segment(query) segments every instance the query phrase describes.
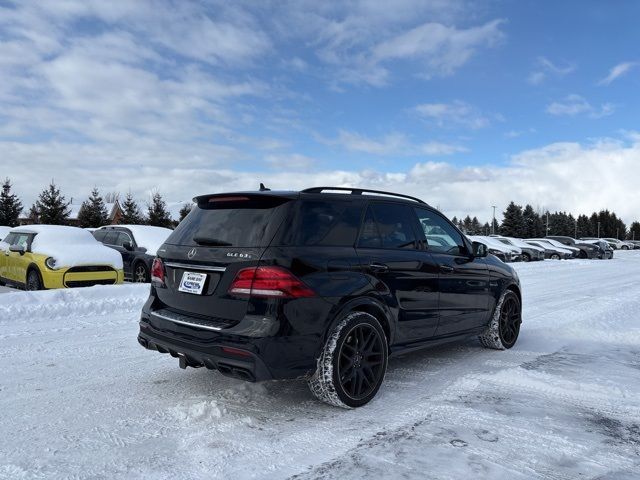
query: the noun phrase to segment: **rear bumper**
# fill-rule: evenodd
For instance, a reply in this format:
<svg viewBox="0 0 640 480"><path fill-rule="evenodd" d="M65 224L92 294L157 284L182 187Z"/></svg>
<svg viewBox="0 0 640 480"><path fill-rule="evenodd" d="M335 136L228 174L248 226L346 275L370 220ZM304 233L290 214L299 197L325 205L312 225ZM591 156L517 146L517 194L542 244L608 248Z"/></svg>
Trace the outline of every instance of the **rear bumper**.
<svg viewBox="0 0 640 480"><path fill-rule="evenodd" d="M317 353L322 344L321 336L313 334L286 336L282 335L255 337L233 334L223 327L206 329L202 326L185 324L158 317L144 309L139 323L140 327L138 342L145 348L170 355L179 359L181 367L203 367L218 371L225 375L251 382L268 380L300 378L312 373L316 366Z"/></svg>
<svg viewBox="0 0 640 480"><path fill-rule="evenodd" d="M259 357L248 352L246 356L232 355L223 351L223 344L211 345L205 352L180 345L170 339L164 339L160 336L152 334L148 331L144 331L142 327L138 337L138 343L146 349L168 354L179 359L179 364L181 368L191 367L196 368L204 367L213 370L217 370L225 375L251 382L269 380L274 378L264 363Z"/></svg>

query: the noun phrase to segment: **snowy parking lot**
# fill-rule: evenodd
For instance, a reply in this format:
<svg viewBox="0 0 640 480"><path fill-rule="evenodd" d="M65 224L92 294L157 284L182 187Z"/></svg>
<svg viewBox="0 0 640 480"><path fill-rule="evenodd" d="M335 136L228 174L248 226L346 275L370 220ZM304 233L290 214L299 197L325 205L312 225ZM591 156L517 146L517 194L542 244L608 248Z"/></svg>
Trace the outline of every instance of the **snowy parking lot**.
<svg viewBox="0 0 640 480"><path fill-rule="evenodd" d="M524 300L523 322L520 340L512 350L504 352L484 350L473 340L392 359L384 385L373 403L351 412L317 403L302 380L249 384L202 369L179 370L177 359L142 349L136 341L139 313L149 286L133 285L39 292L15 292L0 295L0 478L211 479L277 478L458 478L631 479L640 475L640 251L620 252L610 261L571 260L515 264L522 281Z"/></svg>

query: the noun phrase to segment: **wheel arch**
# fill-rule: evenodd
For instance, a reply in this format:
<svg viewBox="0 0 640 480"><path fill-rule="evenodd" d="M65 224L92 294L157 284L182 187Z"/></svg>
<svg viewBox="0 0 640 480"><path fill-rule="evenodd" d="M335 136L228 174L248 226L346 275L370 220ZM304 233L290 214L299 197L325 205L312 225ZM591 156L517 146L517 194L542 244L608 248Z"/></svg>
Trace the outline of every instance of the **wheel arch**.
<svg viewBox="0 0 640 480"><path fill-rule="evenodd" d="M31 271L35 271L38 275L40 280L40 282L43 288L46 288L46 285L45 285L43 276L39 266L35 262L31 262L28 266L26 270L25 279L24 283L26 288L28 280L29 275Z"/></svg>
<svg viewBox="0 0 640 480"><path fill-rule="evenodd" d="M391 312L381 302L374 298L370 297L360 297L348 301L341 306L334 315L329 327L325 336L329 335L344 316L352 312L360 312L367 313L375 317L380 323L387 338L387 342L390 347L395 335L395 325L392 320Z"/></svg>
<svg viewBox="0 0 640 480"><path fill-rule="evenodd" d="M521 306L522 304L522 297L521 290L520 286L515 283L511 283L506 286L505 291L505 292L510 290L514 292L517 296Z"/></svg>

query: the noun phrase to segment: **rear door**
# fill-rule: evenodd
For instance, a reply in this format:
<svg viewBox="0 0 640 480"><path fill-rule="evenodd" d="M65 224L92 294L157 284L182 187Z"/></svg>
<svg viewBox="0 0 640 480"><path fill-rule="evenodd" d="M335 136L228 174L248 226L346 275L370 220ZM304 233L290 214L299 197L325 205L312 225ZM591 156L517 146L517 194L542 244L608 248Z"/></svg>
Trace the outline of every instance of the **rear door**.
<svg viewBox="0 0 640 480"><path fill-rule="evenodd" d="M435 333L438 322L438 269L430 253L418 249L415 226L415 217L409 205L386 202L372 202L366 211L357 246L357 251L363 269L370 275L376 291L385 298L385 302L396 314L398 318L396 343L409 343L429 338Z"/></svg>
<svg viewBox="0 0 640 480"><path fill-rule="evenodd" d="M158 251L158 255L164 262L166 274L166 288L156 288L158 306L179 314L232 324L241 320L247 311L248 296L239 297L228 294L228 289L239 271L244 268L257 266L263 253L285 218L292 198L263 194L243 194L234 196L216 195L198 198L198 204L169 237ZM197 294L183 291L188 279L202 278L202 292Z"/></svg>
<svg viewBox="0 0 640 480"><path fill-rule="evenodd" d="M470 257L467 244L462 235L444 216L433 210L422 207L414 207L421 229L420 233L437 266L439 273L438 289L440 293L439 301L440 318L436 336L445 336L479 327L487 323L490 295L489 283L490 279L488 268L484 259Z"/></svg>

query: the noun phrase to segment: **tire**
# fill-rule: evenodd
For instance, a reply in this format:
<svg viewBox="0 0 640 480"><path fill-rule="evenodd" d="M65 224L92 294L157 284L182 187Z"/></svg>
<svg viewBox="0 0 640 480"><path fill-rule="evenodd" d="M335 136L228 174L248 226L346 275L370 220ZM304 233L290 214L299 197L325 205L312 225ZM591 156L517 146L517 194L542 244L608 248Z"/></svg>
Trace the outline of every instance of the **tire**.
<svg viewBox="0 0 640 480"><path fill-rule="evenodd" d="M507 290L500 299L496 307L490 323L484 333L479 336L479 341L484 347L493 349L502 350L509 349L515 345L519 335L521 320L521 304L517 295L511 290Z"/></svg>
<svg viewBox="0 0 640 480"><path fill-rule="evenodd" d="M363 312L352 312L343 318L330 335L318 359L316 371L308 381L309 388L317 399L333 406L345 408L355 408L365 405L375 397L383 381L388 362L388 340L379 322L373 315Z"/></svg>
<svg viewBox="0 0 640 480"><path fill-rule="evenodd" d="M629 250L629 247L625 245L626 246L622 246L621 249L624 250Z"/></svg>
<svg viewBox="0 0 640 480"><path fill-rule="evenodd" d="M150 278L149 271L146 265L142 262L139 262L134 265L134 268L132 274L132 281L135 283L150 283Z"/></svg>
<svg viewBox="0 0 640 480"><path fill-rule="evenodd" d="M26 280L25 289L28 291L34 291L43 290L43 283L40 274L37 269L33 268L28 271Z"/></svg>
<svg viewBox="0 0 640 480"><path fill-rule="evenodd" d="M525 253L523 253L522 256L522 260L523 262L527 262L531 261L531 258L529 254Z"/></svg>
<svg viewBox="0 0 640 480"><path fill-rule="evenodd" d="M559 254L555 254L555 253L550 256L550 259L555 260L559 260L561 259Z"/></svg>

